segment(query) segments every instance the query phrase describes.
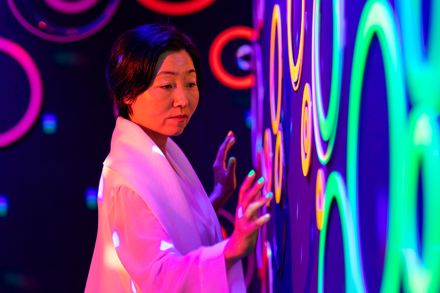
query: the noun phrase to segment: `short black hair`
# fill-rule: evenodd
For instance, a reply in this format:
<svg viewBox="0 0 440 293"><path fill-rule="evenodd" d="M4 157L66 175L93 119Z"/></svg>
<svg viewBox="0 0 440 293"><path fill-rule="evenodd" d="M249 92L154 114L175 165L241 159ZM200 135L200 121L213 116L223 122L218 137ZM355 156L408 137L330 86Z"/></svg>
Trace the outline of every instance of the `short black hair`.
<svg viewBox="0 0 440 293"><path fill-rule="evenodd" d="M200 67L200 56L197 48L189 37L175 28L174 26L167 24L148 24L136 27L122 34L116 41L112 48L110 57L106 69L106 76L111 95L117 107L119 115L129 120L130 108L125 101L135 100L137 96L149 88L155 76L155 71L159 58L163 53L184 50L191 56L196 73L198 83L201 76Z"/></svg>

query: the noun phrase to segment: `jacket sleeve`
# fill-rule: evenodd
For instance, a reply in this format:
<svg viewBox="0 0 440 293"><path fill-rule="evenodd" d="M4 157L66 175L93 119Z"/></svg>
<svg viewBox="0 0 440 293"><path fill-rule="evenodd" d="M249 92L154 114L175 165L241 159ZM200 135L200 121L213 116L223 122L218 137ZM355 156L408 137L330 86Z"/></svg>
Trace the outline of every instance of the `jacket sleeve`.
<svg viewBox="0 0 440 293"><path fill-rule="evenodd" d="M114 190L109 208L109 223L112 234L112 239L119 259L131 277L136 287L140 292L230 292L229 284L233 276L227 272L223 251L228 239L211 246L201 247L183 255L175 248L169 237L156 217L141 197L135 192L126 186L119 186Z"/></svg>

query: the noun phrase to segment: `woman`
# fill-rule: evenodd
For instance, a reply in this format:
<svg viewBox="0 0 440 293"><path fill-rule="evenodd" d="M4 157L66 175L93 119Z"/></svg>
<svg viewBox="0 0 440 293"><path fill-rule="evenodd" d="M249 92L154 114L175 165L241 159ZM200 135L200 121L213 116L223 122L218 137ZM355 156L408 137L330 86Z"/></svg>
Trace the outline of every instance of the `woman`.
<svg viewBox="0 0 440 293"><path fill-rule="evenodd" d="M258 229L269 220L269 215L258 216L258 209L272 199L272 193L262 198L261 190L264 183L261 177L257 182L255 172L251 171L240 188L234 231L229 239L223 239L215 210L219 209L232 194L235 188L235 160L230 158L227 168L225 161L229 150L236 140L231 131L221 146L214 164L215 188L209 199L196 174L183 153L170 137L181 134L195 110L199 99L198 80L200 76L199 61L196 49L188 37L168 25L144 25L127 32L118 38L113 48L107 70L108 83L119 112L112 138L111 150L104 163L98 195L99 218L97 238L85 292L246 292L240 259L249 254L255 246Z"/></svg>

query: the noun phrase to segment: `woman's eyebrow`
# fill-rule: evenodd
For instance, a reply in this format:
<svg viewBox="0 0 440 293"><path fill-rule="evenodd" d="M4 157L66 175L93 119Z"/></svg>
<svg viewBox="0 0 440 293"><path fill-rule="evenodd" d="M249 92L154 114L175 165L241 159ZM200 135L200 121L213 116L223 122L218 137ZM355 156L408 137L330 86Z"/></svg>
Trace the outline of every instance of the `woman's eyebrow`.
<svg viewBox="0 0 440 293"><path fill-rule="evenodd" d="M165 74L172 75L178 75L178 73L173 71L159 71L157 75ZM192 73L196 73L195 69L191 69L186 72L184 73L188 74Z"/></svg>

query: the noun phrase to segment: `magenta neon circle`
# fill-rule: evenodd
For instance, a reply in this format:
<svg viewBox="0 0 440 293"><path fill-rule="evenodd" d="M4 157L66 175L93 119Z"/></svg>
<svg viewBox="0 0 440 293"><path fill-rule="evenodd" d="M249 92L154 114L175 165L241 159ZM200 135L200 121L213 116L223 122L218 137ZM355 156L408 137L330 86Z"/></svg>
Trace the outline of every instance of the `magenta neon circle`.
<svg viewBox="0 0 440 293"><path fill-rule="evenodd" d="M98 2L98 0L79 0L72 2L73 1L59 0L44 0L44 1L48 6L57 11L66 14L77 14L82 13L90 9L95 6Z"/></svg>
<svg viewBox="0 0 440 293"><path fill-rule="evenodd" d="M156 12L161 14L178 16L179 15L187 15L195 13L200 11L204 9L213 4L215 0L188 0L181 2L172 2L160 0L138 0L139 3L148 8Z"/></svg>
<svg viewBox="0 0 440 293"><path fill-rule="evenodd" d="M27 30L38 37L49 41L62 43L73 42L87 38L101 30L110 20L116 12L120 4L121 0L109 0L108 3L100 15L96 19L85 25L78 27L49 26L46 21L38 21L38 23L34 24L28 21L22 14L15 3L15 0L8 0L8 5L12 13L19 23ZM67 8L59 5L66 2L63 0L46 0L44 1L50 1L49 7L55 3L56 7L65 10L72 10L75 9L71 7ZM96 0L82 0L82 2L91 1L98 1ZM86 3L82 5L88 4Z"/></svg>
<svg viewBox="0 0 440 293"><path fill-rule="evenodd" d="M6 132L0 133L0 148L12 144L26 134L35 122L41 109L42 101L42 83L40 74L36 65L30 55L21 47L17 44L9 40L0 37L0 51L10 56L17 61L24 71L29 81L30 89L30 97L28 106L25 113L18 123L8 130Z"/></svg>

